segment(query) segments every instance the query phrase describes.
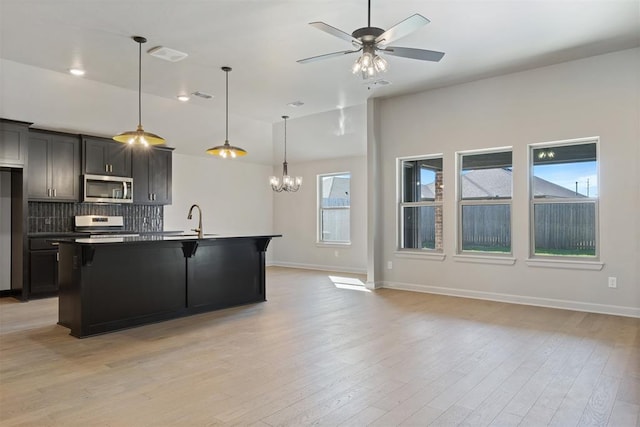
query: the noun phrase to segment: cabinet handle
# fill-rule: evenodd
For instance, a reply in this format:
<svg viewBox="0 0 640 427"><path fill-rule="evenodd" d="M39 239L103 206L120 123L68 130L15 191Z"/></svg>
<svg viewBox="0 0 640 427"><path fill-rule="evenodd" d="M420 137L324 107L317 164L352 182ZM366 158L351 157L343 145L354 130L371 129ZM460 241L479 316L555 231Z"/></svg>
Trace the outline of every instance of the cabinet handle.
<svg viewBox="0 0 640 427"><path fill-rule="evenodd" d="M156 198L156 194L154 193L152 193L153 199L155 202Z"/></svg>
<svg viewBox="0 0 640 427"><path fill-rule="evenodd" d="M113 166L111 163L109 166L109 172L113 172Z"/></svg>
<svg viewBox="0 0 640 427"><path fill-rule="evenodd" d="M53 197L56 197L56 190L54 187L53 192Z"/></svg>
<svg viewBox="0 0 640 427"><path fill-rule="evenodd" d="M109 172L109 165L107 164L105 164L105 172Z"/></svg>
<svg viewBox="0 0 640 427"><path fill-rule="evenodd" d="M47 190L47 197L51 197L51 190L49 187Z"/></svg>

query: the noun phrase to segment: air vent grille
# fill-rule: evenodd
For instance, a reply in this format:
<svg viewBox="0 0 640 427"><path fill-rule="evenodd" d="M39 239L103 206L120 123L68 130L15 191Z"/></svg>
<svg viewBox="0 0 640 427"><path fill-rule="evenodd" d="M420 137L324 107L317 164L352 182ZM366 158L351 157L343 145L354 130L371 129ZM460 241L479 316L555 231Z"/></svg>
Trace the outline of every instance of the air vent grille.
<svg viewBox="0 0 640 427"><path fill-rule="evenodd" d="M195 96L206 99L210 99L213 98L213 95L200 91L196 91L192 93Z"/></svg>
<svg viewBox="0 0 640 427"><path fill-rule="evenodd" d="M157 46L147 51L150 55L170 62L177 62L186 58L188 54L169 48L161 46Z"/></svg>

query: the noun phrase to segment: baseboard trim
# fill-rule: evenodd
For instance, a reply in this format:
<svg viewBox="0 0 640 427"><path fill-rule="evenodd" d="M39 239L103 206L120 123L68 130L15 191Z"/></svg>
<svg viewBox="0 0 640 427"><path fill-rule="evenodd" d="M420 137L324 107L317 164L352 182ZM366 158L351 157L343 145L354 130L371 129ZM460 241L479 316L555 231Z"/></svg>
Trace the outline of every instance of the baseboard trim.
<svg viewBox="0 0 640 427"><path fill-rule="evenodd" d="M640 308L590 303L534 297L497 293L449 288L415 284L384 281L381 286L384 288L418 292L485 300L561 309L585 312L614 315L627 317L640 318Z"/></svg>
<svg viewBox="0 0 640 427"><path fill-rule="evenodd" d="M20 298L22 293L22 289L18 290L7 289L5 290L0 290L0 298L9 297Z"/></svg>
<svg viewBox="0 0 640 427"><path fill-rule="evenodd" d="M360 274L366 274L367 272L366 268L361 269L339 266L334 266L311 264L297 263L274 261L269 264L269 266L280 267L295 268L324 271L333 272L338 272Z"/></svg>

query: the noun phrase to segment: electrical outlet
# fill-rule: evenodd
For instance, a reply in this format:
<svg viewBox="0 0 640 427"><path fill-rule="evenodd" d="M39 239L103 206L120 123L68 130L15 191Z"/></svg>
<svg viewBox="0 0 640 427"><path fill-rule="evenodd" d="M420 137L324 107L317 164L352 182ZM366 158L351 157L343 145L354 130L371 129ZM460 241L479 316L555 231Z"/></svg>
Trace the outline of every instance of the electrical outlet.
<svg viewBox="0 0 640 427"><path fill-rule="evenodd" d="M387 266L387 268L391 270L393 267L392 261L388 261Z"/></svg>
<svg viewBox="0 0 640 427"><path fill-rule="evenodd" d="M608 277L608 287L611 288L617 288L617 278L615 277Z"/></svg>

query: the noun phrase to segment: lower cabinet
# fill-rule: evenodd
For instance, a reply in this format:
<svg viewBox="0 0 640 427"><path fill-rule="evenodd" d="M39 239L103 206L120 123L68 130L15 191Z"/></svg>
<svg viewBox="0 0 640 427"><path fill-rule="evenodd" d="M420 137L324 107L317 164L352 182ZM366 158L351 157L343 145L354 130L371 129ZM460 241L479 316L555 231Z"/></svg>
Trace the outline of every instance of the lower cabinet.
<svg viewBox="0 0 640 427"><path fill-rule="evenodd" d="M29 297L46 296L55 295L58 291L58 251L57 246L49 242L48 239L40 238L29 238Z"/></svg>

